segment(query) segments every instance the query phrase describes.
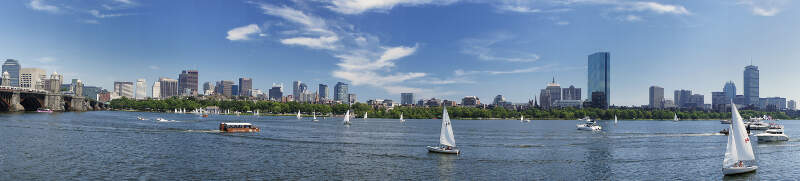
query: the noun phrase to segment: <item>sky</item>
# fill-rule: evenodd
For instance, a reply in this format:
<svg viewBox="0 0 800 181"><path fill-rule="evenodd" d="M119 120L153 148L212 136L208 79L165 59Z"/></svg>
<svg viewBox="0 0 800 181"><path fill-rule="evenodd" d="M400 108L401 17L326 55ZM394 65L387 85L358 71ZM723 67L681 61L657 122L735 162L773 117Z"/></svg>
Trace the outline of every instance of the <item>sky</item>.
<svg viewBox="0 0 800 181"><path fill-rule="evenodd" d="M459 100L465 96L477 96L484 102L490 102L498 94L515 103L522 103L534 98L553 78L564 87L572 85L583 89L582 96L587 99L587 55L601 51L611 52L611 103L617 105L647 105L648 88L653 85L664 87L667 100L675 89L689 89L704 95L707 103L711 103L711 91L721 91L726 81L734 81L741 95L744 67L752 63L760 68L760 97L800 98L800 86L795 77L800 64L800 25L798 7L800 3L789 0L671 1L593 0L254 0L248 1L226 0L189 1L101 0L67 1L43 0L8 0L0 3L0 59L17 59L23 67L37 67L62 74L66 80L77 78L89 85L113 89L113 81L132 81L143 77L149 86L160 77L176 78L181 70L196 69L200 71L200 83L251 77L254 87L266 91L275 83L284 83L284 93L290 92L292 81L301 80L315 92L320 82L331 87L338 82L346 82L362 102L371 99L390 99L399 101L401 92L414 92L417 99L432 98Z"/></svg>

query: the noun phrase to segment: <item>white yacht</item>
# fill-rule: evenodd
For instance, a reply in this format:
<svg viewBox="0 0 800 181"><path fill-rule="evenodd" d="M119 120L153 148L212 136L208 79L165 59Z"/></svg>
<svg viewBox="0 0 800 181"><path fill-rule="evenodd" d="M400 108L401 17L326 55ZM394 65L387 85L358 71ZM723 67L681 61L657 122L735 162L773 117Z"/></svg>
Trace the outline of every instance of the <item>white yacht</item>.
<svg viewBox="0 0 800 181"><path fill-rule="evenodd" d="M755 135L758 139L759 142L766 142L783 141L787 141L790 139L789 138L784 132L783 126L775 124L776 125L770 125L770 128L763 133L760 133Z"/></svg>
<svg viewBox="0 0 800 181"><path fill-rule="evenodd" d="M720 120L720 123L723 124L731 124L731 121L729 120Z"/></svg>
<svg viewBox="0 0 800 181"><path fill-rule="evenodd" d="M752 122L751 122L747 124L746 123L746 128L750 130L765 130L769 129L769 125L770 126L768 123L761 121L756 121Z"/></svg>
<svg viewBox="0 0 800 181"><path fill-rule="evenodd" d="M587 117L583 119L580 119L587 122L580 124L576 124L577 130L592 131L601 131L602 129L602 127L596 124L597 123L590 118Z"/></svg>
<svg viewBox="0 0 800 181"><path fill-rule="evenodd" d="M724 175L731 175L752 172L758 169L758 166L745 164L745 161L755 161L755 158L751 141L741 117L734 103L732 105L732 123L729 127L730 133L728 136L726 151L724 155L722 171Z"/></svg>
<svg viewBox="0 0 800 181"><path fill-rule="evenodd" d="M451 122L445 106L443 111L442 124L440 135L440 145L436 146L428 146L427 149L430 152L434 153L453 154L459 154L460 150L456 146L453 132Z"/></svg>

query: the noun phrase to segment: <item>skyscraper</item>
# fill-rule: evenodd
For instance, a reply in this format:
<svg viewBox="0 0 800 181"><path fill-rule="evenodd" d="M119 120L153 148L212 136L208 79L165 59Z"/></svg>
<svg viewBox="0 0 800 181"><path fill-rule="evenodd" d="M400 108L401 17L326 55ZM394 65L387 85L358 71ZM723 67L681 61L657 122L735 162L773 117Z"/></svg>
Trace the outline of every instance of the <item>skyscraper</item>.
<svg viewBox="0 0 800 181"><path fill-rule="evenodd" d="M656 86L651 86L649 89L649 107L652 108L656 109L660 109L664 108L664 90L662 87Z"/></svg>
<svg viewBox="0 0 800 181"><path fill-rule="evenodd" d="M210 82L205 82L203 85L204 95L210 95L214 93L214 89L215 89L214 85Z"/></svg>
<svg viewBox="0 0 800 181"><path fill-rule="evenodd" d="M231 86L231 96L239 96L239 85L234 84L232 85Z"/></svg>
<svg viewBox="0 0 800 181"><path fill-rule="evenodd" d="M552 83L548 83L546 88L547 92L551 95L549 95L550 100L549 101L551 107L552 105L552 104L559 100L562 100L561 91L562 91L560 85L556 83L554 77Z"/></svg>
<svg viewBox="0 0 800 181"><path fill-rule="evenodd" d="M151 89L152 93L152 98L157 99L161 98L161 93L160 95L161 87L160 81L155 81Z"/></svg>
<svg viewBox="0 0 800 181"><path fill-rule="evenodd" d="M20 71L21 67L17 60L13 59L7 59L3 65L2 66L2 71L4 72L8 72L9 74L10 84L8 84L12 87L19 87L19 81Z"/></svg>
<svg viewBox="0 0 800 181"><path fill-rule="evenodd" d="M178 83L179 81L179 83L177 88L179 95L192 96L196 96L198 92L198 88L199 82L198 84L199 72L196 70L183 70L179 75ZM185 93L189 93L188 95Z"/></svg>
<svg viewBox="0 0 800 181"><path fill-rule="evenodd" d="M44 69L36 68L22 68L19 72L19 87L25 88L38 89L43 89L44 84L43 80L47 78L46 76L46 72ZM13 84L13 79L12 82Z"/></svg>
<svg viewBox="0 0 800 181"><path fill-rule="evenodd" d="M692 102L691 97L692 99L692 91L690 90L675 90L674 95L674 103L675 103L677 107L692 107L688 104Z"/></svg>
<svg viewBox="0 0 800 181"><path fill-rule="evenodd" d="M179 86L179 81L174 79L163 77L159 79L160 85L160 92L161 98L169 98L174 96L178 96Z"/></svg>
<svg viewBox="0 0 800 181"><path fill-rule="evenodd" d="M233 92L234 88L233 89L234 82L232 81L225 80L217 82L217 84L215 90L217 94L222 95L226 97L230 97L233 96L232 90Z"/></svg>
<svg viewBox="0 0 800 181"><path fill-rule="evenodd" d="M334 88L334 101L338 101L345 102L349 101L348 94L348 84L342 83L344 82L337 82L337 83Z"/></svg>
<svg viewBox="0 0 800 181"><path fill-rule="evenodd" d="M414 103L414 94L412 93L401 93L401 104L404 105L413 105Z"/></svg>
<svg viewBox="0 0 800 181"><path fill-rule="evenodd" d="M120 97L132 98L136 98L134 96L134 83L132 82L114 82L114 94L115 94Z"/></svg>
<svg viewBox="0 0 800 181"><path fill-rule="evenodd" d="M141 99L146 99L146 80L144 79L137 79L136 86L135 100L136 99L143 100Z"/></svg>
<svg viewBox="0 0 800 181"><path fill-rule="evenodd" d="M329 94L328 85L324 84L319 84L318 92L320 100L321 99L329 99Z"/></svg>
<svg viewBox="0 0 800 181"><path fill-rule="evenodd" d="M593 107L608 108L610 104L610 52L598 52L588 56L588 94L591 98Z"/></svg>
<svg viewBox="0 0 800 181"><path fill-rule="evenodd" d="M728 98L729 99L730 99L729 101L734 99L736 95L736 87L733 81L730 81L726 83L723 89L723 91Z"/></svg>
<svg viewBox="0 0 800 181"><path fill-rule="evenodd" d="M243 96L248 96L246 97L254 96L251 94L252 86L252 79L250 78L239 78L239 80L238 95Z"/></svg>
<svg viewBox="0 0 800 181"><path fill-rule="evenodd" d="M300 84L301 86L302 82L298 80L299 81L294 81L293 84L293 94L292 94L294 99L297 99L301 96L299 95L303 92L300 89Z"/></svg>
<svg viewBox="0 0 800 181"><path fill-rule="evenodd" d="M282 89L283 85L281 84L273 84L272 88L269 91L269 99L273 100L274 101L279 101L281 100L283 95L283 91Z"/></svg>
<svg viewBox="0 0 800 181"><path fill-rule="evenodd" d="M759 71L758 67L753 65L745 66L744 75L744 82L743 80L744 88L745 104L749 105L753 105L758 103L759 99Z"/></svg>
<svg viewBox="0 0 800 181"><path fill-rule="evenodd" d="M581 100L581 88L576 88L573 86L571 84L569 88L563 88L562 91L562 99L565 100Z"/></svg>

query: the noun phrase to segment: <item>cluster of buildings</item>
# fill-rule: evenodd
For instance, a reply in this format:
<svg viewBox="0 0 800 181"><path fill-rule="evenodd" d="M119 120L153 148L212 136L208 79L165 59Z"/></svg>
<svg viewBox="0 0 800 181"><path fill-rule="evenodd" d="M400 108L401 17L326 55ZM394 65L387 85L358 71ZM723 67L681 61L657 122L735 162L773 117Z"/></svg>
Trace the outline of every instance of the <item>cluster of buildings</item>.
<svg viewBox="0 0 800 181"><path fill-rule="evenodd" d="M11 89L18 89L58 94L80 96L96 100L98 99L97 95L101 90L103 88L92 86L84 86L84 83L78 79L72 79L69 84L64 84L63 81L64 80L63 75L54 72L48 76L46 70L39 68L32 67L28 68L23 68L18 60L12 59L7 59L2 66L2 80L0 80L0 88Z"/></svg>
<svg viewBox="0 0 800 181"><path fill-rule="evenodd" d="M790 110L796 110L796 102L791 100L787 102L787 98L777 97L760 97L759 90L759 68L753 65L745 66L743 74L743 94L737 94L737 88L733 81L726 82L721 92L711 92L712 100L710 104L706 104L704 95L700 94L692 94L692 90L674 90L674 100L668 100L664 98L664 88L657 86L651 86L649 89L649 102L648 107L654 109L670 109L674 108L691 109L698 109L720 111L728 111L732 102L738 107L763 110L767 111Z"/></svg>

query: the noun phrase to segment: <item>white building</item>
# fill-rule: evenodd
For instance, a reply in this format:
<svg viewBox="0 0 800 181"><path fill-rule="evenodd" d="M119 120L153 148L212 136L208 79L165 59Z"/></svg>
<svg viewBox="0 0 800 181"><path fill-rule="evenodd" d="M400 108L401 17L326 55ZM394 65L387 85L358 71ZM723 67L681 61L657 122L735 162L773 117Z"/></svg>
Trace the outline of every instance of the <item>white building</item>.
<svg viewBox="0 0 800 181"><path fill-rule="evenodd" d="M46 72L44 69L36 68L21 68L20 71L19 83L21 88L43 88L44 85L42 81L47 78L46 76Z"/></svg>
<svg viewBox="0 0 800 181"><path fill-rule="evenodd" d="M146 79L137 79L135 91L135 99L137 99L141 100L146 99Z"/></svg>
<svg viewBox="0 0 800 181"><path fill-rule="evenodd" d="M160 97L160 90L161 90L160 86L160 82L159 81L155 81L153 85L151 91L152 89L152 94L151 96L155 99L161 98Z"/></svg>

